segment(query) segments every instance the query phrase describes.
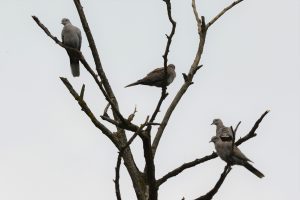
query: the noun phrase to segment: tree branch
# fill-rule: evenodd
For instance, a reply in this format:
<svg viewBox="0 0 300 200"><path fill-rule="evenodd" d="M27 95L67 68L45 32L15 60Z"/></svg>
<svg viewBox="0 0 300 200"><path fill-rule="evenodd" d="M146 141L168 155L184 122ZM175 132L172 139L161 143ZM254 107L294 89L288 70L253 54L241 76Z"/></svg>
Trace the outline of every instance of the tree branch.
<svg viewBox="0 0 300 200"><path fill-rule="evenodd" d="M170 35L166 35L167 37L167 43L163 57L164 61L165 73L165 75L167 75L168 55L170 48L170 44L171 46L172 39L175 33L176 27L176 23L172 17L172 13L171 4L170 0L163 0L166 4L167 8L168 18L172 25L172 29Z"/></svg>
<svg viewBox="0 0 300 200"><path fill-rule="evenodd" d="M228 174L231 171L232 167L231 169L230 165L226 165L223 172L220 177L213 189L212 189L206 194L200 197L195 199L196 200L211 200L213 197L218 191L225 179Z"/></svg>
<svg viewBox="0 0 300 200"><path fill-rule="evenodd" d="M168 55L170 50L171 42L172 44L172 39L175 33L176 27L176 22L173 20L172 15L172 11L171 4L170 0L163 0L166 4L167 8L168 18L172 25L172 29L170 35L166 35L167 37L167 43L163 57L164 61L164 80L165 84L164 85L167 85L167 71L168 59ZM159 100L155 110L150 119L150 123L154 122L155 119L157 115L160 110L162 103L168 95L166 86L163 86L162 89L161 96ZM153 126L149 125L147 128L147 131L150 135L151 127Z"/></svg>
<svg viewBox="0 0 300 200"><path fill-rule="evenodd" d="M115 187L115 191L117 199L117 200L121 200L122 198L121 199L120 187L119 183L120 175L120 171L121 161L122 157L120 153L118 154L117 163L115 169L115 181L114 179Z"/></svg>
<svg viewBox="0 0 300 200"><path fill-rule="evenodd" d="M143 128L145 127L148 122L149 118L149 116L148 115L144 123L140 125L140 126L133 136L129 139L125 146L121 147L120 151L118 155L117 162L115 169L115 179L114 181L115 185L115 189L117 200L121 200L120 186L119 185L120 171L121 159L125 150L127 149L136 137L138 135L142 132Z"/></svg>
<svg viewBox="0 0 300 200"><path fill-rule="evenodd" d="M96 119L96 118L92 112L89 108L85 101L80 97L76 91L75 91L70 83L67 78L61 77L60 78L61 80L67 88L74 98L77 101L81 108L86 114L90 119L96 127L100 129L104 135L106 135L117 147L118 145L114 137L113 136L112 132Z"/></svg>
<svg viewBox="0 0 300 200"><path fill-rule="evenodd" d="M218 157L218 156L214 151L213 153L204 157L199 159L194 159L196 160L186 163L185 163L179 167L171 171L165 175L161 178L157 180L157 182L158 186L167 181L168 179L176 176L185 170L200 164ZM254 133L265 116L269 111L268 109L256 122L250 132L242 138L241 138L234 144L237 146L250 139L255 136L257 135L252 133ZM235 129L236 132L240 123L240 122L239 122Z"/></svg>
<svg viewBox="0 0 300 200"><path fill-rule="evenodd" d="M74 0L74 3L77 9L82 25L87 37L87 39L89 43L96 67L96 71L97 71L100 78L103 83L105 90L115 106L118 111L118 104L110 85L108 80L104 72L96 46L90 29L84 13L83 8L80 2L80 0ZM121 117L119 116L117 115L117 117Z"/></svg>
<svg viewBox="0 0 300 200"><path fill-rule="evenodd" d="M157 185L159 186L163 184L165 182L170 178L174 177L181 173L183 171L187 169L195 166L199 164L203 163L207 161L215 158L218 157L216 153L213 152L212 154L199 159L195 159L195 160L184 164L168 173L161 178L157 180Z"/></svg>
<svg viewBox="0 0 300 200"><path fill-rule="evenodd" d="M112 107L113 112L114 110L115 115L117 115L120 120L125 124L129 124L124 118L119 111L118 107L115 105L113 101L108 94L104 88L102 82L100 82L97 75L92 69L85 59L81 52L73 48L66 46L50 33L50 32L40 21L36 16L32 16L32 17L36 23L40 26L48 36L52 39L60 46L64 48L72 51L77 54L78 57L83 65L90 74L91 74L99 88L103 94L105 98L110 104Z"/></svg>
<svg viewBox="0 0 300 200"><path fill-rule="evenodd" d="M214 23L223 15L229 10L237 4L238 4L244 0L238 0L234 2L233 3L226 7L217 15L208 23L206 27L207 27L207 29Z"/></svg>
<svg viewBox="0 0 300 200"><path fill-rule="evenodd" d="M264 112L258 120L257 120L252 128L249 133L242 138L240 138L236 143L235 142L236 146L238 146L249 139L256 136L257 134L255 133L256 129L260 126L259 125L263 119L270 111L271 110L268 110Z"/></svg>
<svg viewBox="0 0 300 200"><path fill-rule="evenodd" d="M187 79L179 90L169 106L165 114L156 134L152 144L152 149L153 155L154 157L160 140L166 127L171 116L171 115L182 97L193 82L192 83L193 78L200 66L198 66L199 63L202 55L205 42L206 34L205 21L203 16L200 25L202 28L200 33L199 34L200 39L199 40L198 49L193 63L191 67L190 68L188 76L187 74ZM196 9L196 5L194 8L193 6L194 12L195 13L197 13ZM197 18L196 14L195 17L198 24Z"/></svg>

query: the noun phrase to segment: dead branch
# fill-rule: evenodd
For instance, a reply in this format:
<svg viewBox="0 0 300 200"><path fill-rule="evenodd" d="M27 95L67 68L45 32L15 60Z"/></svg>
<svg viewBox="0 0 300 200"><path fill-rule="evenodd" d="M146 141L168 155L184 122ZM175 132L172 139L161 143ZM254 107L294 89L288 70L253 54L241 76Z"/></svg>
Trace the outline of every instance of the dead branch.
<svg viewBox="0 0 300 200"><path fill-rule="evenodd" d="M220 177L215 186L206 194L200 197L195 199L196 200L211 200L213 197L218 191L225 179L228 174L231 171L232 167L231 169L230 165L226 165L223 172Z"/></svg>
<svg viewBox="0 0 300 200"><path fill-rule="evenodd" d="M74 0L74 3L77 9L82 25L87 37L87 39L89 43L96 67L96 70L100 78L103 83L105 90L107 93L109 98L115 106L117 111L118 109L119 111L117 100L112 90L108 80L105 74L101 63L99 54L95 44L93 36L90 29L82 6L80 0ZM114 114L118 117L121 117L117 114Z"/></svg>
<svg viewBox="0 0 300 200"><path fill-rule="evenodd" d="M161 185L168 180L168 179L176 176L182 172L187 169L195 166L199 164L203 163L207 161L215 158L218 157L216 153L213 152L212 154L199 159L195 159L195 160L184 164L168 173L161 178L157 180L157 185L159 186Z"/></svg>
<svg viewBox="0 0 300 200"><path fill-rule="evenodd" d="M78 55L78 57L83 65L90 74L91 74L102 93L106 99L110 104L111 105L113 110L120 120L124 123L126 123L126 121L123 117L119 111L118 107L115 105L113 101L107 93L105 89L103 87L102 82L100 82L97 75L92 69L85 59L81 52L73 48L66 46L50 33L50 32L40 21L36 16L31 16L41 29L52 39L60 46L64 48L72 51Z"/></svg>
<svg viewBox="0 0 300 200"><path fill-rule="evenodd" d="M199 68L198 65L200 61L204 46L205 42L206 34L206 28L202 28L205 27L205 22L204 17L203 17L200 24L201 25L197 24L202 27L199 41L198 48L194 61L191 67L187 76L188 77L187 79L179 90L169 106L166 112L160 125L153 141L152 146L153 155L155 156L156 151L160 140L166 127L173 112L179 102L189 87L192 83L193 78ZM196 8L197 7L193 7L194 11L194 13L197 13ZM199 23L197 19L198 15L195 15L195 16L197 23Z"/></svg>
<svg viewBox="0 0 300 200"><path fill-rule="evenodd" d="M95 126L101 130L104 135L106 135L117 147L117 143L113 136L112 132L106 127L96 119L96 118L92 112L89 108L85 101L80 97L76 91L75 91L70 83L67 78L61 77L60 78L61 80L67 88L74 98L77 101L81 108L91 120Z"/></svg>
<svg viewBox="0 0 300 200"><path fill-rule="evenodd" d="M208 23L206 27L208 28L214 23L223 15L229 10L237 4L243 1L244 0L238 0L234 2L225 8L217 15Z"/></svg>
<svg viewBox="0 0 300 200"><path fill-rule="evenodd" d="M248 134L242 138L240 138L236 143L235 142L236 146L238 146L249 139L256 136L257 134L255 133L256 129L260 126L259 125L263 119L270 111L271 110L268 110L264 112L258 120L257 120L252 128Z"/></svg>
<svg viewBox="0 0 300 200"><path fill-rule="evenodd" d="M115 169L115 181L114 179L115 187L115 191L117 199L117 200L121 200L122 199L121 196L119 181L120 177L120 171L121 161L122 157L120 153L118 154L117 163Z"/></svg>
<svg viewBox="0 0 300 200"><path fill-rule="evenodd" d="M171 171L165 175L161 178L157 180L157 184L160 185L168 180L168 179L176 176L185 170L200 164L218 157L218 155L214 152L211 154L206 156L184 164ZM257 135L252 133L254 133L265 116L269 111L268 109L256 122L250 132L242 138L241 138L234 144L237 146L250 139L256 136ZM239 122L235 129L235 131L236 131L240 123Z"/></svg>
<svg viewBox="0 0 300 200"><path fill-rule="evenodd" d="M164 61L164 80L166 86L167 84L166 85L167 80L167 71L168 59L168 55L170 51L170 47L172 42L172 39L175 33L176 27L176 23L172 17L172 9L170 0L163 0L166 4L167 8L168 18L172 25L172 29L170 35L166 35L167 39L167 43L163 57ZM161 105L164 100L168 95L167 91L166 93L167 87L165 87L167 86L163 87L162 88L161 96L155 109L150 119L150 123L152 123L155 119L157 115L160 110ZM147 128L147 131L150 135L151 128L150 124Z"/></svg>
<svg viewBox="0 0 300 200"><path fill-rule="evenodd" d="M120 170L121 160L124 152L130 145L136 137L138 135L142 132L143 128L145 127L148 122L149 118L149 116L148 115L144 123L140 125L140 126L136 132L128 141L125 146L121 148L119 154L118 153L117 163L115 169L115 181L114 179L115 187L115 191L117 199L117 200L121 200L121 196L119 183L120 175ZM135 111L136 113L136 108Z"/></svg>

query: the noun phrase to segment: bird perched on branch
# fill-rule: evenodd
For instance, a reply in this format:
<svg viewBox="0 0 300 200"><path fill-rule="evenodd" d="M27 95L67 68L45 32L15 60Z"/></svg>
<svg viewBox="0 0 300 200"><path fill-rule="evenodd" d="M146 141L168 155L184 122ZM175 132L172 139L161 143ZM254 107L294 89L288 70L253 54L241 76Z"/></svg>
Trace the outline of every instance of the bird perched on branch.
<svg viewBox="0 0 300 200"><path fill-rule="evenodd" d="M224 125L221 119L214 119L211 125L216 125L216 136L220 137L223 141L232 141L233 137L233 133L230 127L228 127L224 126Z"/></svg>
<svg viewBox="0 0 300 200"><path fill-rule="evenodd" d="M71 24L70 20L66 18L63 18L61 22L64 26L61 34L62 38L62 43L67 46L78 50L80 51L81 45L82 40L81 33L80 29L75 26ZM70 63L72 74L74 77L78 77L80 74L79 63L79 59L74 52L70 51L71 50L66 50L68 54L70 59Z"/></svg>
<svg viewBox="0 0 300 200"><path fill-rule="evenodd" d="M264 176L261 172L252 166L249 162L253 162L245 156L239 149L238 147L234 145L232 141L222 141L220 137L216 136L213 136L210 142L213 142L215 146L215 148L219 157L226 162L231 165L241 165L243 166L258 177L261 178L265 177Z"/></svg>
<svg viewBox="0 0 300 200"><path fill-rule="evenodd" d="M151 86L162 87L167 86L172 83L176 76L175 67L175 65L171 64L170 63L167 67L167 76L165 81L165 72L164 67L156 69L147 74L147 76L133 83L126 86L124 87L129 87L137 85L146 85Z"/></svg>

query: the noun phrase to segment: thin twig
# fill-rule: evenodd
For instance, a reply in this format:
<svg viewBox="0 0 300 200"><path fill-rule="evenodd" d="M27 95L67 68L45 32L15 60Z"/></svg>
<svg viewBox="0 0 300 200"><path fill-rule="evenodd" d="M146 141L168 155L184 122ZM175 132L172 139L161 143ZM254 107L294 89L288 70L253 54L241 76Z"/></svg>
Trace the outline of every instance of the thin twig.
<svg viewBox="0 0 300 200"><path fill-rule="evenodd" d="M237 132L239 125L240 127L241 121L239 121L239 122L236 126L234 130L235 134Z"/></svg>
<svg viewBox="0 0 300 200"><path fill-rule="evenodd" d="M81 90L80 94L80 98L83 99L84 97L85 88L85 84L83 84Z"/></svg>
<svg viewBox="0 0 300 200"><path fill-rule="evenodd" d="M164 61L165 74L165 78L167 75L167 68L168 58L168 54L170 50L170 46L172 42L172 39L175 33L176 27L176 23L172 17L172 11L171 4L170 0L163 0L166 4L167 8L168 18L172 25L172 29L170 35L166 35L167 37L167 43L163 57Z"/></svg>
<svg viewBox="0 0 300 200"><path fill-rule="evenodd" d="M121 161L122 157L120 153L118 154L117 163L115 169L115 181L114 179L115 187L115 191L117 199L117 200L121 200L122 199L121 196L119 181L120 177L120 171Z"/></svg>
<svg viewBox="0 0 300 200"><path fill-rule="evenodd" d="M103 112L103 116L109 117L108 112L109 106L110 108L110 103L108 103Z"/></svg>
<svg viewBox="0 0 300 200"><path fill-rule="evenodd" d="M257 120L252 128L248 134L242 138L240 138L236 143L235 142L236 146L238 146L249 139L256 136L257 134L255 133L256 129L260 126L259 125L263 119L270 111L271 110L268 110L264 112L258 120Z"/></svg>
<svg viewBox="0 0 300 200"><path fill-rule="evenodd" d="M110 118L109 116L103 115L101 116L100 116L103 120L107 121L119 128L128 130L134 132L136 132L138 130L138 126L135 125L131 123L127 123L125 124L123 123Z"/></svg>
<svg viewBox="0 0 300 200"><path fill-rule="evenodd" d="M238 0L234 2L233 3L226 7L217 15L208 23L206 27L208 28L214 23L223 15L229 10L237 4L243 1L244 0Z"/></svg>
<svg viewBox="0 0 300 200"><path fill-rule="evenodd" d="M194 14L197 24L198 30L198 34L202 33L201 32L201 27L202 29L201 24L202 24L201 20L197 11L197 6L196 8L195 0L192 0L192 6Z"/></svg>

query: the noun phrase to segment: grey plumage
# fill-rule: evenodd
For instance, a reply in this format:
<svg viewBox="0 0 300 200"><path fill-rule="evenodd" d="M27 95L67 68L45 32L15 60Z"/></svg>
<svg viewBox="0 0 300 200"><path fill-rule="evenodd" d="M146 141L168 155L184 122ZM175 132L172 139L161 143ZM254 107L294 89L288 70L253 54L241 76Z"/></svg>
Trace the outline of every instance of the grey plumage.
<svg viewBox="0 0 300 200"><path fill-rule="evenodd" d="M63 44L69 47L74 48L80 51L82 39L80 29L75 26L71 24L70 20L66 18L63 18L61 22L64 26L61 35ZM78 77L80 74L79 64L79 60L73 52L67 50L70 60L70 63L72 74L74 77Z"/></svg>
<svg viewBox="0 0 300 200"><path fill-rule="evenodd" d="M221 119L214 119L211 125L216 125L216 136L220 137L223 141L232 141L233 137L233 133L230 127L228 127L224 126L224 125Z"/></svg>
<svg viewBox="0 0 300 200"><path fill-rule="evenodd" d="M164 81L165 75L164 67L156 69L147 74L147 76L133 83L126 86L124 87L130 87L136 85L144 85L160 87L167 86L172 83L176 76L175 67L175 65L171 64L170 63L167 67L167 75L166 86L165 83L165 79Z"/></svg>
<svg viewBox="0 0 300 200"><path fill-rule="evenodd" d="M234 145L233 149L232 146L232 141L222 141L220 137L216 136L214 136L211 138L211 142L213 142L215 146L216 151L220 158L226 162L231 165L241 165L243 166L258 177L261 178L265 177L264 176L261 172L251 165L249 162L253 162L245 156L239 149L238 147Z"/></svg>

